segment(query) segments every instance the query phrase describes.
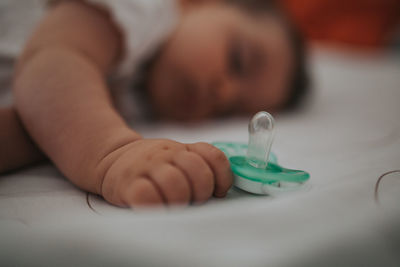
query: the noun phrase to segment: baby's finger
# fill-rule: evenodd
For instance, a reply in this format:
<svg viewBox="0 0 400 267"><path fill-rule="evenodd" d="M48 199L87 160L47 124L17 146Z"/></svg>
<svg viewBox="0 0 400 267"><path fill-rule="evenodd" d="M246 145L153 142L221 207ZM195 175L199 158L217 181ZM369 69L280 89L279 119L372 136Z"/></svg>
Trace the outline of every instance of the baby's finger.
<svg viewBox="0 0 400 267"><path fill-rule="evenodd" d="M189 183L186 178L184 174L177 168L169 164L162 164L152 169L149 175L153 182L157 184L158 188L160 188L161 193L168 204L188 204L191 198L191 189Z"/></svg>
<svg viewBox="0 0 400 267"><path fill-rule="evenodd" d="M206 162L197 154L192 152L186 151L181 151L175 155L173 159L173 163L185 173L191 185L192 189L192 200L195 202L203 202L207 200L211 197L214 190L214 175L212 171Z"/></svg>
<svg viewBox="0 0 400 267"><path fill-rule="evenodd" d="M229 162L225 155L222 151L208 143L200 142L199 143L189 144L187 146L189 150L198 154L205 160L215 174L215 185L214 196L219 197L224 197L229 189L232 185L233 181L232 173L231 171Z"/></svg>
<svg viewBox="0 0 400 267"><path fill-rule="evenodd" d="M159 192L153 182L148 179L144 177L141 177L134 180L129 184L127 188L125 188L122 194L122 199L124 203L128 206L133 207L147 206L151 205L155 206L156 205L162 205L164 202Z"/></svg>

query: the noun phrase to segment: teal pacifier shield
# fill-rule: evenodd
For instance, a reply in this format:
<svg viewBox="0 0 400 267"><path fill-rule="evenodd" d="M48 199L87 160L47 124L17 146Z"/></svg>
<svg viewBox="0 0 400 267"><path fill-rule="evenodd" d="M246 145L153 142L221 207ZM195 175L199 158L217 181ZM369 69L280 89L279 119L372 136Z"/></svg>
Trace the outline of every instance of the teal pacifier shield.
<svg viewBox="0 0 400 267"><path fill-rule="evenodd" d="M284 168L278 165L276 156L272 153L270 153L268 164L266 168L257 168L249 164L246 157L247 149L247 145L239 143L220 142L216 142L212 144L225 153L230 162L233 173L238 176L256 182L264 184L274 184L282 182L289 183L305 183L310 177L308 173L300 170L295 170Z"/></svg>
<svg viewBox="0 0 400 267"><path fill-rule="evenodd" d="M213 142L212 145L213 145L219 149L224 152L228 159L231 157L236 156L246 156L248 145L244 143L223 142ZM276 163L277 163L277 158L275 154L271 152L269 156L269 162Z"/></svg>

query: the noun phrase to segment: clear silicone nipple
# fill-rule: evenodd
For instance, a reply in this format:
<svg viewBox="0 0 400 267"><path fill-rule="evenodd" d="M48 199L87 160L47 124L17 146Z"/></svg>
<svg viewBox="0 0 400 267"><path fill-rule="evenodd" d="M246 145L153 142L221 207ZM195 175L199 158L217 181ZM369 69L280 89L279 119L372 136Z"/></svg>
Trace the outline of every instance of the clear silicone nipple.
<svg viewBox="0 0 400 267"><path fill-rule="evenodd" d="M249 136L247 155L246 159L248 163L254 167L264 169L268 166L268 162L272 144L274 136L274 119L270 113L262 111L254 115L252 119L250 120L248 128Z"/></svg>

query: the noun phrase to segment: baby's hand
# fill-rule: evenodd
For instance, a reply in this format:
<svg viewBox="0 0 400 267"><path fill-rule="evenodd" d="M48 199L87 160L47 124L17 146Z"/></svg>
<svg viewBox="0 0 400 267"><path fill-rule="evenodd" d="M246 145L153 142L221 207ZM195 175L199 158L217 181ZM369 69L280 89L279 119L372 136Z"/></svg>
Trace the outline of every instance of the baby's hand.
<svg viewBox="0 0 400 267"><path fill-rule="evenodd" d="M136 207L147 205L180 204L187 204L191 202L201 203L206 201L213 195L217 197L224 197L232 184L232 176L229 163L223 152L209 144L205 143L184 144L165 139L140 139L119 149L107 156L113 161L104 176L101 191L104 198L115 205Z"/></svg>

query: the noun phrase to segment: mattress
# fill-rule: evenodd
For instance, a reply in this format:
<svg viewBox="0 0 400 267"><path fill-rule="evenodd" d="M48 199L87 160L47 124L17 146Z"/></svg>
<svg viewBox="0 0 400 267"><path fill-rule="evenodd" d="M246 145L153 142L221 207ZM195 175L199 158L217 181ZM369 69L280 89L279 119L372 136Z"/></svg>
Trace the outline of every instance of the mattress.
<svg viewBox="0 0 400 267"><path fill-rule="evenodd" d="M276 118L276 137L272 148L282 166L309 171L311 175L308 189L277 196L257 196L232 188L225 199L213 199L202 205L146 211L138 211L114 207L97 196L85 193L71 184L50 163L0 176L0 265L5 266L240 266L400 266L400 162L400 58L394 54L367 55L339 52L319 48L313 50L310 61L313 90L303 107L295 112L278 114ZM142 123L134 127L146 137L169 138L183 142L212 141L228 141L247 142L247 116L208 121L198 124ZM383 177L375 191L378 177Z"/></svg>

